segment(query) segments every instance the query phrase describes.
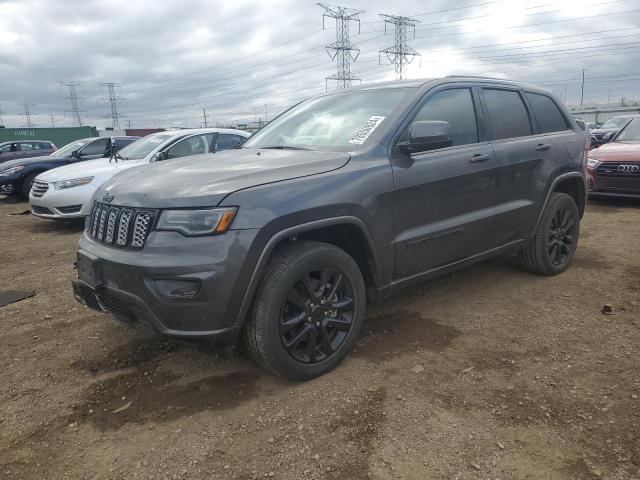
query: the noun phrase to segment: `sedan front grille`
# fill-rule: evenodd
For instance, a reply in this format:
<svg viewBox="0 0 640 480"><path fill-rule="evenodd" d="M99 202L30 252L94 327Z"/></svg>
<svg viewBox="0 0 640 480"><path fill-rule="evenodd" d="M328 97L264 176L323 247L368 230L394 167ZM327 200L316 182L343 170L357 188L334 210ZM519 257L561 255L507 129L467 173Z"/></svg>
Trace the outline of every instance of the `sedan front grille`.
<svg viewBox="0 0 640 480"><path fill-rule="evenodd" d="M39 198L43 196L48 190L49 186L48 183L39 181L35 181L32 187L32 188L31 192L33 196Z"/></svg>
<svg viewBox="0 0 640 480"><path fill-rule="evenodd" d="M117 206L96 202L93 207L88 221L87 234L99 242L123 248L130 248L139 249L144 247L147 238L152 228L155 217L155 211L146 209L137 209Z"/></svg>

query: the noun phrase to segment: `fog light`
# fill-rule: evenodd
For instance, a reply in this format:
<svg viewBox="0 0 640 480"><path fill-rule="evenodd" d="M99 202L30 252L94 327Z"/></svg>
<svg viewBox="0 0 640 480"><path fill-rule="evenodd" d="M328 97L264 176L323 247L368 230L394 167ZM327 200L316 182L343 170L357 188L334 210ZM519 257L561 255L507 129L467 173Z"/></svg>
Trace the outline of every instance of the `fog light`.
<svg viewBox="0 0 640 480"><path fill-rule="evenodd" d="M201 287L201 281L197 279L190 279L186 280L182 279L158 279L153 281L156 287L164 296L171 298L193 298L197 296Z"/></svg>

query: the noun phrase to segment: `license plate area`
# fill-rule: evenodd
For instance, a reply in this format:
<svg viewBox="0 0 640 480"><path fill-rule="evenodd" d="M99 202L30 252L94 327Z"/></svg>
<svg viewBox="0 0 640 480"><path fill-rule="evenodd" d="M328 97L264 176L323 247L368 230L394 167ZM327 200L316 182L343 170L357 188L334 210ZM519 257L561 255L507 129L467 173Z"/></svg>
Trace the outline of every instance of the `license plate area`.
<svg viewBox="0 0 640 480"><path fill-rule="evenodd" d="M77 267L78 269L78 278L89 286L94 289L102 284L100 265L100 259L94 256L88 254L78 253Z"/></svg>

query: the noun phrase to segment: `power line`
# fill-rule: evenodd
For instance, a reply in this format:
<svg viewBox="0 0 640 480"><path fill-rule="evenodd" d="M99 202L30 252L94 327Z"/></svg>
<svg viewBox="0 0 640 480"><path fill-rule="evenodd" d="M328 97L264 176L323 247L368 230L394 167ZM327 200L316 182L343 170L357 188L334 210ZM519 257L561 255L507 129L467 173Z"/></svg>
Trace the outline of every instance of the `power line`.
<svg viewBox="0 0 640 480"><path fill-rule="evenodd" d="M208 123L207 120L209 116L206 112L206 109L203 105L202 109L203 113L202 115L205 129L206 128L208 127Z"/></svg>
<svg viewBox="0 0 640 480"><path fill-rule="evenodd" d="M380 14L380 17L384 19L385 25L385 35L387 32L387 24L393 25L394 29L394 34L395 44L392 46L379 51L379 63L380 61L380 54L385 53L390 62L395 65L396 78L400 80L403 79L403 73L404 65L411 63L416 56L421 56L418 52L411 47L407 45L407 27L412 27L415 39L415 31L416 25L420 21L410 17Z"/></svg>
<svg viewBox="0 0 640 480"><path fill-rule="evenodd" d="M116 88L122 88L122 84L110 82L100 83L99 86L102 87L107 87L108 91L108 97L103 97L103 102L108 102L110 109L110 114L106 115L111 117L113 130L116 131L120 130L119 118L123 114L119 114L117 109L117 105L125 99L116 95Z"/></svg>
<svg viewBox="0 0 640 480"><path fill-rule="evenodd" d="M338 88L346 88L351 86L353 80L361 80L351 76L351 61L356 62L360 51L350 40L350 22L358 22L358 31L360 31L360 22L358 15L365 11L345 7L318 3L319 6L324 9L323 18L323 30L325 27L325 18L331 18L335 19L336 27L336 41L326 46L325 47L331 59L336 61L337 69L337 73L326 78L325 81L325 88L328 89L327 84L327 80L336 80ZM331 50L335 51L333 55L329 52Z"/></svg>
<svg viewBox="0 0 640 480"><path fill-rule="evenodd" d="M25 104L27 103L23 104L24 109L24 113L26 121L26 126L27 128L31 128L35 126L31 121L31 117L32 113L30 109L33 105L31 104Z"/></svg>
<svg viewBox="0 0 640 480"><path fill-rule="evenodd" d="M81 99L77 96L77 92L76 87L82 86L80 82L72 82L57 81L63 87L67 87L69 91L69 96L64 98L68 102L70 106L70 110L64 112L69 112L72 114L73 122L74 126L81 127L82 123L80 115L79 102Z"/></svg>

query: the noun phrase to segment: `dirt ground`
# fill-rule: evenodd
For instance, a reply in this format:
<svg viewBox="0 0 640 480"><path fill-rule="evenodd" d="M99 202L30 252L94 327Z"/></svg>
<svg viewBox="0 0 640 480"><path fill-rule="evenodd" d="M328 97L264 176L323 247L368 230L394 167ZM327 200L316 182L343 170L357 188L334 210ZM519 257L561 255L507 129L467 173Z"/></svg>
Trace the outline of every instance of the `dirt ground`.
<svg viewBox="0 0 640 480"><path fill-rule="evenodd" d="M336 371L313 381L295 385L266 373L243 358L146 336L76 303L70 289L76 241L83 227L52 223L21 214L29 205L0 200L0 290L37 290L37 296L0 308L0 479L211 479L584 479L640 479L640 202L589 202L577 256L567 273L549 279L522 272L511 258L499 258L406 290L369 309L364 330L355 352ZM604 303L613 305L614 315L601 314Z"/></svg>

